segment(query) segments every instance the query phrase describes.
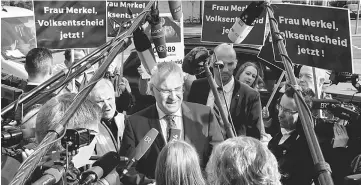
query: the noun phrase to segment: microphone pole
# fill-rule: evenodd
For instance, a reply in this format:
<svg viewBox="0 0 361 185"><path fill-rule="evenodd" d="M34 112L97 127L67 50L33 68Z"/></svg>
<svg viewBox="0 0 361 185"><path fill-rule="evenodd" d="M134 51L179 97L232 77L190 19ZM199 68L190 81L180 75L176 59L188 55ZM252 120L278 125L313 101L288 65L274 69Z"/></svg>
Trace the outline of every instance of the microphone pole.
<svg viewBox="0 0 361 185"><path fill-rule="evenodd" d="M42 94L41 91L45 89L47 87L55 83L67 74L68 70L67 69L65 70L60 72L53 76L49 79L35 88L30 91L21 97L17 103L17 100L16 100L2 109L1 112L1 116L4 116L6 113L14 108L16 104L26 103L29 99L33 99L34 97L41 96L36 100L38 101L33 101L30 105L30 106L37 102L45 97L45 96L49 94L47 93ZM96 55L102 51L106 49L112 44L113 40L110 40L88 55L81 59L81 60L74 64L70 70L75 69L82 64ZM25 104L24 109L30 108L26 105ZM116 39L119 40L119 38Z"/></svg>
<svg viewBox="0 0 361 185"><path fill-rule="evenodd" d="M231 138L236 137L236 132L233 125L231 125L226 115L221 103L220 98L217 91L215 81L209 68L209 62L204 62L203 66L204 66L205 71L210 87L215 99L215 103L218 108L219 108L220 114L222 118L224 126L226 133L227 138ZM230 114L229 116L231 116Z"/></svg>
<svg viewBox="0 0 361 185"><path fill-rule="evenodd" d="M81 104L85 99L93 88L98 80L102 78L105 72L108 68L116 56L122 49L125 43L124 39L129 39L135 29L139 27L143 18L147 14L144 13L137 17L131 26L126 32L123 37L120 37L121 42L112 49L110 51L108 56L104 62L92 77L89 83L89 87L84 89L81 93L76 96L79 97L75 99L67 110L63 117L61 121L50 128L48 133L39 145L34 153L33 153L22 163L10 184L11 185L22 185L26 184L37 165L54 144L54 142L57 138L57 136L63 133L67 123L74 114ZM147 5L143 12L150 10L150 8L154 3L154 1L150 1ZM113 45L115 42L109 42Z"/></svg>
<svg viewBox="0 0 361 185"><path fill-rule="evenodd" d="M330 173L330 169L329 165L325 161L317 138L313 126L313 122L310 114L309 116L305 105L301 102L303 98L301 93L297 92L294 96L295 101L298 109L299 115L304 132L313 161L315 166L315 170L318 176L318 180L321 185L332 185L334 184ZM292 86L298 85L297 84L296 78L293 72L293 69L291 65L292 61L289 58L284 44L283 39L278 28L277 22L274 16L274 14L269 2L265 2L266 9L269 16L270 24L271 31L273 38L272 40L277 42L277 45L280 52L280 55L288 77L288 79ZM300 98L297 94L301 96Z"/></svg>

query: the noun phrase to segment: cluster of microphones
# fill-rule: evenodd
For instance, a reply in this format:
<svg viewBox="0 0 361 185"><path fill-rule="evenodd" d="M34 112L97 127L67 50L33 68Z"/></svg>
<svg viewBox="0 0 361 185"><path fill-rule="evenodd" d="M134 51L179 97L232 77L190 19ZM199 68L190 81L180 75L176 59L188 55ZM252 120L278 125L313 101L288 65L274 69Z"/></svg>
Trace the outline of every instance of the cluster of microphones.
<svg viewBox="0 0 361 185"><path fill-rule="evenodd" d="M153 128L147 133L139 143L135 149L134 156L130 156L126 157L121 156L116 152L112 151L107 153L94 162L91 168L81 173L79 181L79 185L98 184L107 184L111 185L114 184L118 184L119 180L124 177L135 162L139 160L148 150L154 141L158 134L157 130ZM42 177L33 183L35 185L39 184L44 185L49 185L57 183L63 178L66 171L64 165L55 165L50 168L44 172ZM121 162L126 162L126 164L122 166ZM116 176L116 178L112 177Z"/></svg>
<svg viewBox="0 0 361 185"><path fill-rule="evenodd" d="M144 32L145 31L141 28L137 28L133 34L133 39L135 48L140 59L148 74L151 74L152 70L156 65L156 61L152 47L151 42L148 37ZM152 7L152 9L149 16L147 16L146 21L150 24L151 28L151 38L154 44L157 53L159 58L167 58L167 51L165 34L163 26L164 22L162 20L159 15L159 10ZM173 20L179 21L182 17L182 2L179 0L168 0L169 7Z"/></svg>

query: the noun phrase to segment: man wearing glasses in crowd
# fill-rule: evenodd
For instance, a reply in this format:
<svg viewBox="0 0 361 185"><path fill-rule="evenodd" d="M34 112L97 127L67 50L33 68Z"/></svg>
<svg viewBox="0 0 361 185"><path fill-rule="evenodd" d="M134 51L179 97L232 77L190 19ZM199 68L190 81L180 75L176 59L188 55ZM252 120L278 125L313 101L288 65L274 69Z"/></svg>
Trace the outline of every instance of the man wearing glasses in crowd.
<svg viewBox="0 0 361 185"><path fill-rule="evenodd" d="M293 97L295 93L294 89L290 87L286 87L285 93L282 96L280 101L276 106L278 110L278 118L281 129L270 141L268 144L268 147L273 153L276 157L279 164L280 171L282 174L282 178L281 180L282 184L286 185L290 184L295 185L300 184L304 185L311 184L313 175L313 164L306 140L299 117L297 106ZM308 97L307 92L311 91L303 91L302 93L304 97Z"/></svg>
<svg viewBox="0 0 361 185"><path fill-rule="evenodd" d="M223 141L223 136L218 122L211 108L203 105L183 101L183 89L184 83L182 70L178 65L173 62L164 62L158 64L156 69L150 80L148 87L148 92L154 96L156 100L156 104L151 106L128 117L125 121L125 127L120 154L122 156L128 156L135 152L136 147L148 131L153 128L157 129L159 133L154 142L148 151L137 163L135 167L136 172L135 175L128 175L121 180L125 184L142 184L152 182L152 180L145 182L144 176L150 179L154 179L155 175L155 170L157 158L164 145L174 138L174 131L179 131L178 138L187 142L195 147L200 158L200 163L201 167L205 167L211 153L213 147L217 144Z"/></svg>

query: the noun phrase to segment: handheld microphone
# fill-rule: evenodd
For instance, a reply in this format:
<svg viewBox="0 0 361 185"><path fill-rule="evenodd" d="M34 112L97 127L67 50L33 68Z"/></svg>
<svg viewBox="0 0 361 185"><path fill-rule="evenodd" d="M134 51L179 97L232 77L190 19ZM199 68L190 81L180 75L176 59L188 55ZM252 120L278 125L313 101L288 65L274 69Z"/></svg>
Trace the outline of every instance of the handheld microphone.
<svg viewBox="0 0 361 185"><path fill-rule="evenodd" d="M167 53L165 35L164 30L162 26L162 20L159 16L159 10L155 9L152 9L151 21L148 22L151 24L151 37L155 46L155 48L157 52L159 58L163 58L167 57Z"/></svg>
<svg viewBox="0 0 361 185"><path fill-rule="evenodd" d="M179 0L168 0L169 7L173 20L175 20L179 21L181 19L182 15L182 2Z"/></svg>
<svg viewBox="0 0 361 185"><path fill-rule="evenodd" d="M65 170L64 166L60 165L56 165L51 168L50 168L44 172L44 174L39 180L35 181L32 185L52 185L60 181L60 180L65 172Z"/></svg>
<svg viewBox="0 0 361 185"><path fill-rule="evenodd" d="M264 1L252 1L250 5L246 8L244 12L242 12L241 16L236 18L236 21L230 30L228 34L228 38L234 43L236 44L240 44L247 36L254 26L256 19L260 16L264 9L263 5Z"/></svg>
<svg viewBox="0 0 361 185"><path fill-rule="evenodd" d="M118 165L120 160L117 152L112 151L107 153L100 158L94 163L90 169L86 171L81 174L80 183L80 184L84 185L96 182L99 179L103 176L107 175Z"/></svg>
<svg viewBox="0 0 361 185"><path fill-rule="evenodd" d="M135 151L135 156L129 161L128 162L125 167L122 171L120 179L121 177L127 173L128 173L129 168L145 154L152 144L157 136L159 132L154 128L152 128L143 138L139 143L136 148Z"/></svg>
<svg viewBox="0 0 361 185"><path fill-rule="evenodd" d="M312 99L312 109L327 109L330 105L335 104L340 104L342 103L337 100L333 99Z"/></svg>
<svg viewBox="0 0 361 185"><path fill-rule="evenodd" d="M183 71L191 75L198 75L204 72L204 62L208 62L208 61L210 57L213 53L213 51L209 51L204 47L196 47L192 49L184 58L182 66Z"/></svg>
<svg viewBox="0 0 361 185"><path fill-rule="evenodd" d="M108 175L98 181L97 182L98 185L112 185L119 184L121 178L126 174L127 174L130 167L143 156L150 147L154 141L158 134L157 130L153 128L146 134L137 146L135 150L135 156L127 163L125 168L119 168L122 169L120 172L118 170L110 172Z"/></svg>
<svg viewBox="0 0 361 185"><path fill-rule="evenodd" d="M4 147L8 147L13 146L20 143L23 139L35 138L35 129L31 128L32 129L23 129L12 127L6 128L5 126L5 130L1 132L1 143Z"/></svg>
<svg viewBox="0 0 361 185"><path fill-rule="evenodd" d="M136 50L139 58L141 62L145 68L149 75L150 74L151 76L152 69L157 65L152 47L151 43L144 31L139 28L135 30L133 34L133 39Z"/></svg>

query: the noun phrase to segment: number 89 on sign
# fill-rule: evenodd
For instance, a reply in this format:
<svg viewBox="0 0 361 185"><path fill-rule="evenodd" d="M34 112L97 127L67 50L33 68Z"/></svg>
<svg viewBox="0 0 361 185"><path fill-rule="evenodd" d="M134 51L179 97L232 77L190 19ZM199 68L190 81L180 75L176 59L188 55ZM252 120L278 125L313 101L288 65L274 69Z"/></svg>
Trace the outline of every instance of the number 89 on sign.
<svg viewBox="0 0 361 185"><path fill-rule="evenodd" d="M175 52L176 51L176 47L174 46L167 46L167 52ZM153 47L153 52L156 53L156 49L157 48Z"/></svg>

